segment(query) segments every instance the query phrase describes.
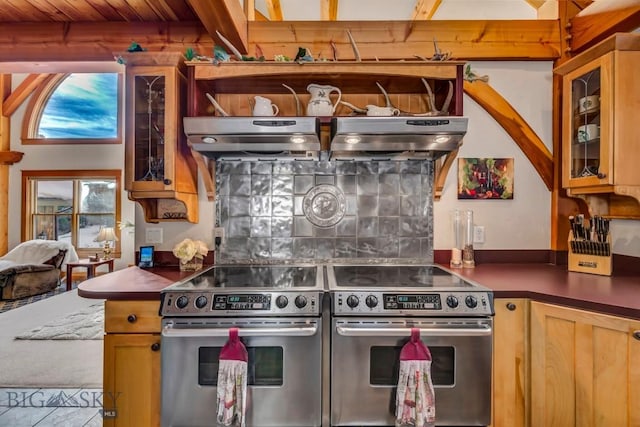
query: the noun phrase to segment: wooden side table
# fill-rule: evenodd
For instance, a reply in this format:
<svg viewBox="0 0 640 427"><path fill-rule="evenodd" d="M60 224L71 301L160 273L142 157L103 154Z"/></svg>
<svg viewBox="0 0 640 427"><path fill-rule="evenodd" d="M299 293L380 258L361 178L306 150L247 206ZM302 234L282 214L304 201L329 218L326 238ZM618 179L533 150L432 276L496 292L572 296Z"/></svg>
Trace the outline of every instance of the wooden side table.
<svg viewBox="0 0 640 427"><path fill-rule="evenodd" d="M109 272L114 272L114 259L112 258L110 259L101 259L97 261L91 261L88 259L82 259L76 262L67 263L66 272L66 290L68 291L72 289L72 273L73 269L79 267L86 268L87 272L87 279L93 278L95 276L96 268L101 265L108 265Z"/></svg>

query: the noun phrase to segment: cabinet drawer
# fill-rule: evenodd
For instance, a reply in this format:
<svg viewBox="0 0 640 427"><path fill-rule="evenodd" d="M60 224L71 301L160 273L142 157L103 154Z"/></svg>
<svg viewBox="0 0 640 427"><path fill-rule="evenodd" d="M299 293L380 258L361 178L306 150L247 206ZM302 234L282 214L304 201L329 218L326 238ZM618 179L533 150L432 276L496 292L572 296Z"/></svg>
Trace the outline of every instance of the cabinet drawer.
<svg viewBox="0 0 640 427"><path fill-rule="evenodd" d="M161 318L158 313L160 301L105 301L105 333L159 333L161 329Z"/></svg>

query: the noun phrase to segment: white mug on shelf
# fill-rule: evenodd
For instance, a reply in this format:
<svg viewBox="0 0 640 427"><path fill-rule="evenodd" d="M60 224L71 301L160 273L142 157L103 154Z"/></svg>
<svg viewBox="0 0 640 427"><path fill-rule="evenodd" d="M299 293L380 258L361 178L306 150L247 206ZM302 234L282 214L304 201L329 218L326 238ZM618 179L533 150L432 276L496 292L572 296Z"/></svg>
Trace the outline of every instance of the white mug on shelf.
<svg viewBox="0 0 640 427"><path fill-rule="evenodd" d="M397 116L401 113L397 108L389 107L382 107L374 105L367 105L366 107L367 111L366 116Z"/></svg>
<svg viewBox="0 0 640 427"><path fill-rule="evenodd" d="M275 116L279 113L279 109L276 105L272 103L270 99L260 96L254 96L255 104L253 110L253 116Z"/></svg>
<svg viewBox="0 0 640 427"><path fill-rule="evenodd" d="M596 95L591 95L580 98L578 102L579 106L579 113L583 113L595 110L599 107L600 97Z"/></svg>
<svg viewBox="0 0 640 427"><path fill-rule="evenodd" d="M600 127L596 124L586 124L588 125L583 125L578 128L578 142L585 143L599 138L600 134Z"/></svg>

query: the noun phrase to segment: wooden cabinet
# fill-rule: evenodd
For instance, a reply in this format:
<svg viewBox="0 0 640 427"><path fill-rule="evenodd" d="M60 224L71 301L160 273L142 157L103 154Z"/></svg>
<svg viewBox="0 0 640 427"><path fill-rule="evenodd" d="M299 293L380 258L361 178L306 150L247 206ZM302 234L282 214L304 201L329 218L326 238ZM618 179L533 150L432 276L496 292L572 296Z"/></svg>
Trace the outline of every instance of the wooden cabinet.
<svg viewBox="0 0 640 427"><path fill-rule="evenodd" d="M640 407L637 403L640 398L640 339L640 322L617 317L535 302L531 302L531 426L568 426L619 427L640 425Z"/></svg>
<svg viewBox="0 0 640 427"><path fill-rule="evenodd" d="M529 359L528 348L529 300L525 299L495 299L493 370L493 394L492 427L523 427L528 425L528 396L529 375L528 363Z"/></svg>
<svg viewBox="0 0 640 427"><path fill-rule="evenodd" d="M176 52L170 53L153 53L139 52L123 55L126 62L126 95L125 186L129 193L129 198L138 202L143 206L146 222L171 221L198 222L197 179L195 162L190 154L182 127L182 117L186 109L186 91L187 83L182 55Z"/></svg>
<svg viewBox="0 0 640 427"><path fill-rule="evenodd" d="M105 326L103 388L104 426L117 427L160 426L160 317L158 313L159 301L114 301L108 300L105 304Z"/></svg>
<svg viewBox="0 0 640 427"><path fill-rule="evenodd" d="M640 175L637 171L640 154L640 133L637 129L637 118L640 107L640 81L637 77L637 70L640 65L640 35L618 34L589 49L557 68L555 72L563 76L562 184L571 196L579 196L587 200L594 214L622 217L640 217Z"/></svg>

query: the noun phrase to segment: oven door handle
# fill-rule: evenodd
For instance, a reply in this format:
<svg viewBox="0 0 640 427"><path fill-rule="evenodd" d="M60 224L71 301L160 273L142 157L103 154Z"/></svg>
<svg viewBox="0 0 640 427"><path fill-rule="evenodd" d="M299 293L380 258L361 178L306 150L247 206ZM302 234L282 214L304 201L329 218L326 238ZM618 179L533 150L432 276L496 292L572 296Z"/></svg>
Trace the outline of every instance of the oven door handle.
<svg viewBox="0 0 640 427"><path fill-rule="evenodd" d="M365 327L353 327L337 326L336 330L339 335L346 336L403 336L407 337L411 336L411 328L387 328ZM493 333L490 325L482 325L477 327L451 328L419 328L422 337L437 336L489 336Z"/></svg>
<svg viewBox="0 0 640 427"><path fill-rule="evenodd" d="M307 327L295 327L273 328L239 328L239 337L269 337L292 336L314 336L318 331L318 326L315 325ZM167 337L228 337L229 333L229 329L207 328L177 328L165 327L162 332L162 336Z"/></svg>

